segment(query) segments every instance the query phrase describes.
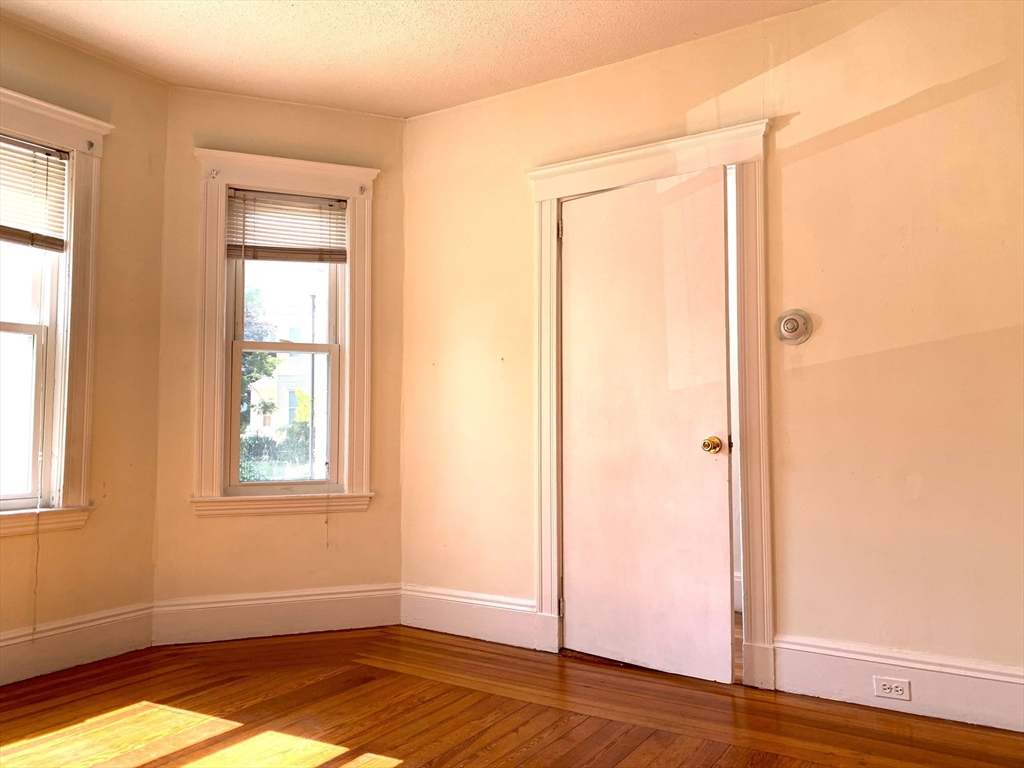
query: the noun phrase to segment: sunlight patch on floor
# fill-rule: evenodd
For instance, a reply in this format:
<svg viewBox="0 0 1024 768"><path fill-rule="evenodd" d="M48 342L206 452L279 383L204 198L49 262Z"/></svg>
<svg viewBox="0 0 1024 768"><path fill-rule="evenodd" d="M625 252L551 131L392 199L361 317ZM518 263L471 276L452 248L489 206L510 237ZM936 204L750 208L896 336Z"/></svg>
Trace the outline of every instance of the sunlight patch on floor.
<svg viewBox="0 0 1024 768"><path fill-rule="evenodd" d="M197 745L239 727L240 723L173 707L142 701L49 733L24 739L0 748L0 767L5 768L109 768L133 768ZM349 751L346 747L272 731L265 731L224 747L184 764L183 768L314 768ZM365 752L348 763L345 768L396 768L403 760Z"/></svg>
<svg viewBox="0 0 1024 768"><path fill-rule="evenodd" d="M343 747L272 731L266 731L186 764L183 768L250 768L313 768L348 751Z"/></svg>
<svg viewBox="0 0 1024 768"><path fill-rule="evenodd" d="M402 760L370 753L365 753L354 760L346 764L343 768L394 768L403 762Z"/></svg>
<svg viewBox="0 0 1024 768"><path fill-rule="evenodd" d="M15 742L0 749L0 764L5 768L88 768L101 764L132 768L183 749L238 727L239 723L150 702L140 702L53 732Z"/></svg>

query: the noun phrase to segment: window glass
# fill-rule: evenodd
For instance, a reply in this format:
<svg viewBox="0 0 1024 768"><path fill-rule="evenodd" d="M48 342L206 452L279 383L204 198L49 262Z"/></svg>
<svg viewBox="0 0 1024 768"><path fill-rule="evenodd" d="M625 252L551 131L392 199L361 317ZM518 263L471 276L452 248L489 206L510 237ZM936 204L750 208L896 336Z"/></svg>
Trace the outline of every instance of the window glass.
<svg viewBox="0 0 1024 768"><path fill-rule="evenodd" d="M36 360L35 337L30 334L10 332L0 332L0 447L0 496L23 496L32 492L35 404L35 382Z"/></svg>
<svg viewBox="0 0 1024 768"><path fill-rule="evenodd" d="M48 281L48 274L54 255L50 252L28 246L0 240L0 321L30 324L46 324L45 316L47 309L44 297Z"/></svg>
<svg viewBox="0 0 1024 768"><path fill-rule="evenodd" d="M246 260L244 264L244 340L249 341L288 341L304 343L328 343L329 315L329 287L330 265L326 263Z"/></svg>
<svg viewBox="0 0 1024 768"><path fill-rule="evenodd" d="M330 434L329 411L329 362L327 353L281 353L249 350L241 353L241 381L239 471L239 482L322 480L328 476Z"/></svg>

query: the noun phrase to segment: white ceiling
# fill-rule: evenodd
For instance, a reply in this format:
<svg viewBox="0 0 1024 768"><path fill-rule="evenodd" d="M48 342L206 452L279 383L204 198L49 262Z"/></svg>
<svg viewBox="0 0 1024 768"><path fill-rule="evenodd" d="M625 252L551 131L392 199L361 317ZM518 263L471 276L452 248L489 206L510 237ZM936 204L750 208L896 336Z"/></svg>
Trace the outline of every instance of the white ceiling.
<svg viewBox="0 0 1024 768"><path fill-rule="evenodd" d="M2 0L4 15L103 54L168 83L400 117L414 116L619 61L815 4L821 0Z"/></svg>

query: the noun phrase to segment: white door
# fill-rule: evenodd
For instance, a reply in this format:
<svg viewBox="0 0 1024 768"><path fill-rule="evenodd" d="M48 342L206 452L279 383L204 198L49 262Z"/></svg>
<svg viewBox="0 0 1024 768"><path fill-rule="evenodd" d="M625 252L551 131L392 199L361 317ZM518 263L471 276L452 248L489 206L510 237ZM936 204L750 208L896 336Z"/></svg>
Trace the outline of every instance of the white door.
<svg viewBox="0 0 1024 768"><path fill-rule="evenodd" d="M564 647L637 665L716 681L731 682L732 596L728 431L725 168L717 167L702 172L639 184L567 201L562 204L562 427ZM702 442L713 435L725 444L717 455L702 450Z"/></svg>

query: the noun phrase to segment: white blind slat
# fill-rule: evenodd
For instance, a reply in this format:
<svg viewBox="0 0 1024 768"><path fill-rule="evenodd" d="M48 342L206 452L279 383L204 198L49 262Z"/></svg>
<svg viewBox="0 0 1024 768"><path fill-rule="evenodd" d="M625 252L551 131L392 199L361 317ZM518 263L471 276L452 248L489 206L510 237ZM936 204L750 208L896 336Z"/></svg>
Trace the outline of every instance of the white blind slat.
<svg viewBox="0 0 1024 768"><path fill-rule="evenodd" d="M0 136L0 239L34 245L51 250L64 250L68 167L67 157L65 153L25 143L18 140Z"/></svg>
<svg viewBox="0 0 1024 768"><path fill-rule="evenodd" d="M226 237L228 258L295 260L332 262L345 262L347 254L347 225L345 201L254 192L229 188Z"/></svg>

